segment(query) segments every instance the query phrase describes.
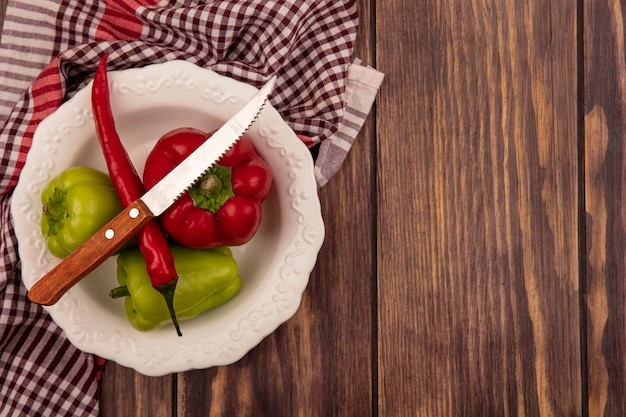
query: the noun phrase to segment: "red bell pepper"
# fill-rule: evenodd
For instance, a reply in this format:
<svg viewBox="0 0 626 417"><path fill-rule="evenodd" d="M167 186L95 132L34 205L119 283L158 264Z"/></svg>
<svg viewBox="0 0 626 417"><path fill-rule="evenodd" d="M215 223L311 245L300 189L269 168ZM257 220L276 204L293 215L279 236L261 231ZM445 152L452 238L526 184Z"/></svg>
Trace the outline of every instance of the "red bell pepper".
<svg viewBox="0 0 626 417"><path fill-rule="evenodd" d="M256 151L248 137L244 136L187 192L182 195L160 218L163 227L168 234L181 245L196 248L210 248L220 246L237 246L248 242L257 231L261 221L261 204L269 194L273 178L271 169ZM195 128L180 128L167 133L160 138L146 159L143 177L144 186L149 189L203 143L211 135Z"/></svg>

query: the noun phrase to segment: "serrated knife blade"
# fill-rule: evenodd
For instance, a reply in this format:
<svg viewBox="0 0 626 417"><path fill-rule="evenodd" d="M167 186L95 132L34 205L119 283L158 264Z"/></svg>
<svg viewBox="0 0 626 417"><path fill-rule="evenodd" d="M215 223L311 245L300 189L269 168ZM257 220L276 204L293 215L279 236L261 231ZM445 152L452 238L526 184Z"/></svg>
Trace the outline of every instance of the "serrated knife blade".
<svg viewBox="0 0 626 417"><path fill-rule="evenodd" d="M230 119L194 152L177 166L152 188L143 195L141 199L154 215L158 216L171 206L178 197L191 186L211 167L243 136L260 112L274 86L275 78L265 84L253 98L249 100L237 114ZM186 184L182 190L180 184Z"/></svg>
<svg viewBox="0 0 626 417"><path fill-rule="evenodd" d="M258 116L272 91L277 77L272 77L244 106L206 141L145 194L126 208L66 258L54 267L31 287L28 293L29 300L45 306L55 304L67 291L119 249L150 221L161 214L169 207L229 150L246 132Z"/></svg>

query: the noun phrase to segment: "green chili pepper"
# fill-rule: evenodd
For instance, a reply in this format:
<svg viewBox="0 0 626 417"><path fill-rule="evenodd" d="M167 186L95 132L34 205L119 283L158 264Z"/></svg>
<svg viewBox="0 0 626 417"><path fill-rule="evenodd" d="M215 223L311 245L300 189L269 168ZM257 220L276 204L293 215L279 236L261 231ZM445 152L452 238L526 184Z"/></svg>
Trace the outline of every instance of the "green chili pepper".
<svg viewBox="0 0 626 417"><path fill-rule="evenodd" d="M241 288L241 279L238 273L238 266L229 247L221 247L210 249L194 249L178 246L172 246L171 251L174 258L174 263L179 275L173 298L173 305L177 318L181 320L193 318L205 311L222 304L231 299ZM129 249L119 254L117 262L117 276L120 286L111 291L111 297L116 298L125 296L125 308L129 321L134 328L141 331L147 331L171 322L170 313L163 297L152 285L146 270L145 259L138 249Z"/></svg>
<svg viewBox="0 0 626 417"><path fill-rule="evenodd" d="M109 176L104 173L88 167L73 167L64 171L48 183L42 193L41 198L43 213L41 221L41 229L47 241L48 248L53 255L60 258L65 258L122 210L122 206L116 191Z"/></svg>

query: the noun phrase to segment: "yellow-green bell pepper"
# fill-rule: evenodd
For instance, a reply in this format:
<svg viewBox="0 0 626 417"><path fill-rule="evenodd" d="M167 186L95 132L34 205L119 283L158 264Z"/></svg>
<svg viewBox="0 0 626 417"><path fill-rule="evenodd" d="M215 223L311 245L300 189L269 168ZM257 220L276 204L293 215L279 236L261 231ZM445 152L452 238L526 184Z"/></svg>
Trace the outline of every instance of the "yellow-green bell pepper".
<svg viewBox="0 0 626 417"><path fill-rule="evenodd" d="M192 318L231 299L239 291L242 282L238 272L238 266L229 247L219 247L211 249L195 249L179 246L172 246L171 251L174 258L174 264L179 275L173 298L174 311L179 321ZM112 298L125 297L125 310L130 324L137 330L148 331L171 322L170 313L163 297L152 285L147 272L144 258L138 249L128 249L120 253L117 260L117 278L120 286L111 291Z"/></svg>
<svg viewBox="0 0 626 417"><path fill-rule="evenodd" d="M53 255L63 259L89 238L123 209L120 201L109 175L88 167L77 166L69 168L51 180L44 189L41 195L41 199L43 214L41 220L41 230L46 239L48 248Z"/></svg>

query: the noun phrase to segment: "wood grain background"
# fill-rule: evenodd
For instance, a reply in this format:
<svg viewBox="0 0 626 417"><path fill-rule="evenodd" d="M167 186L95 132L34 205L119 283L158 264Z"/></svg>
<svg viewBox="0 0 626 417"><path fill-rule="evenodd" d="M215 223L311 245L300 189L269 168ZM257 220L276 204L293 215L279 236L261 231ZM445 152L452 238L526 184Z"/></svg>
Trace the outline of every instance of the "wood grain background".
<svg viewBox="0 0 626 417"><path fill-rule="evenodd" d="M575 2L526 1L437 1L434 8L426 2L394 1L382 4L377 13L377 63L388 78L378 101L377 138L396 138L379 147L378 156L379 200L378 242L380 415L467 416L554 416L579 415L582 410L580 333L578 147L577 10ZM411 348L399 353L400 344Z"/></svg>
<svg viewBox="0 0 626 417"><path fill-rule="evenodd" d="M626 368L625 344L626 334L625 306L626 295L625 274L626 270L625 257L626 246L624 237L626 216L625 212L626 160L625 110L626 84L624 29L626 2L596 1L584 3L584 55L582 63L584 67L584 155L585 171L584 180L586 217L583 224L585 232L585 268L587 309L585 313L587 317L586 325L589 415L623 416L626 407Z"/></svg>
<svg viewBox="0 0 626 417"><path fill-rule="evenodd" d="M319 192L328 234L298 314L234 365L157 378L145 377L113 363L107 364L101 389L102 416L252 416L256 417L335 416L611 416L626 416L626 284L626 192L626 48L624 37L626 1L592 0L359 0L361 23L355 55L387 74L374 108L341 171Z"/></svg>

